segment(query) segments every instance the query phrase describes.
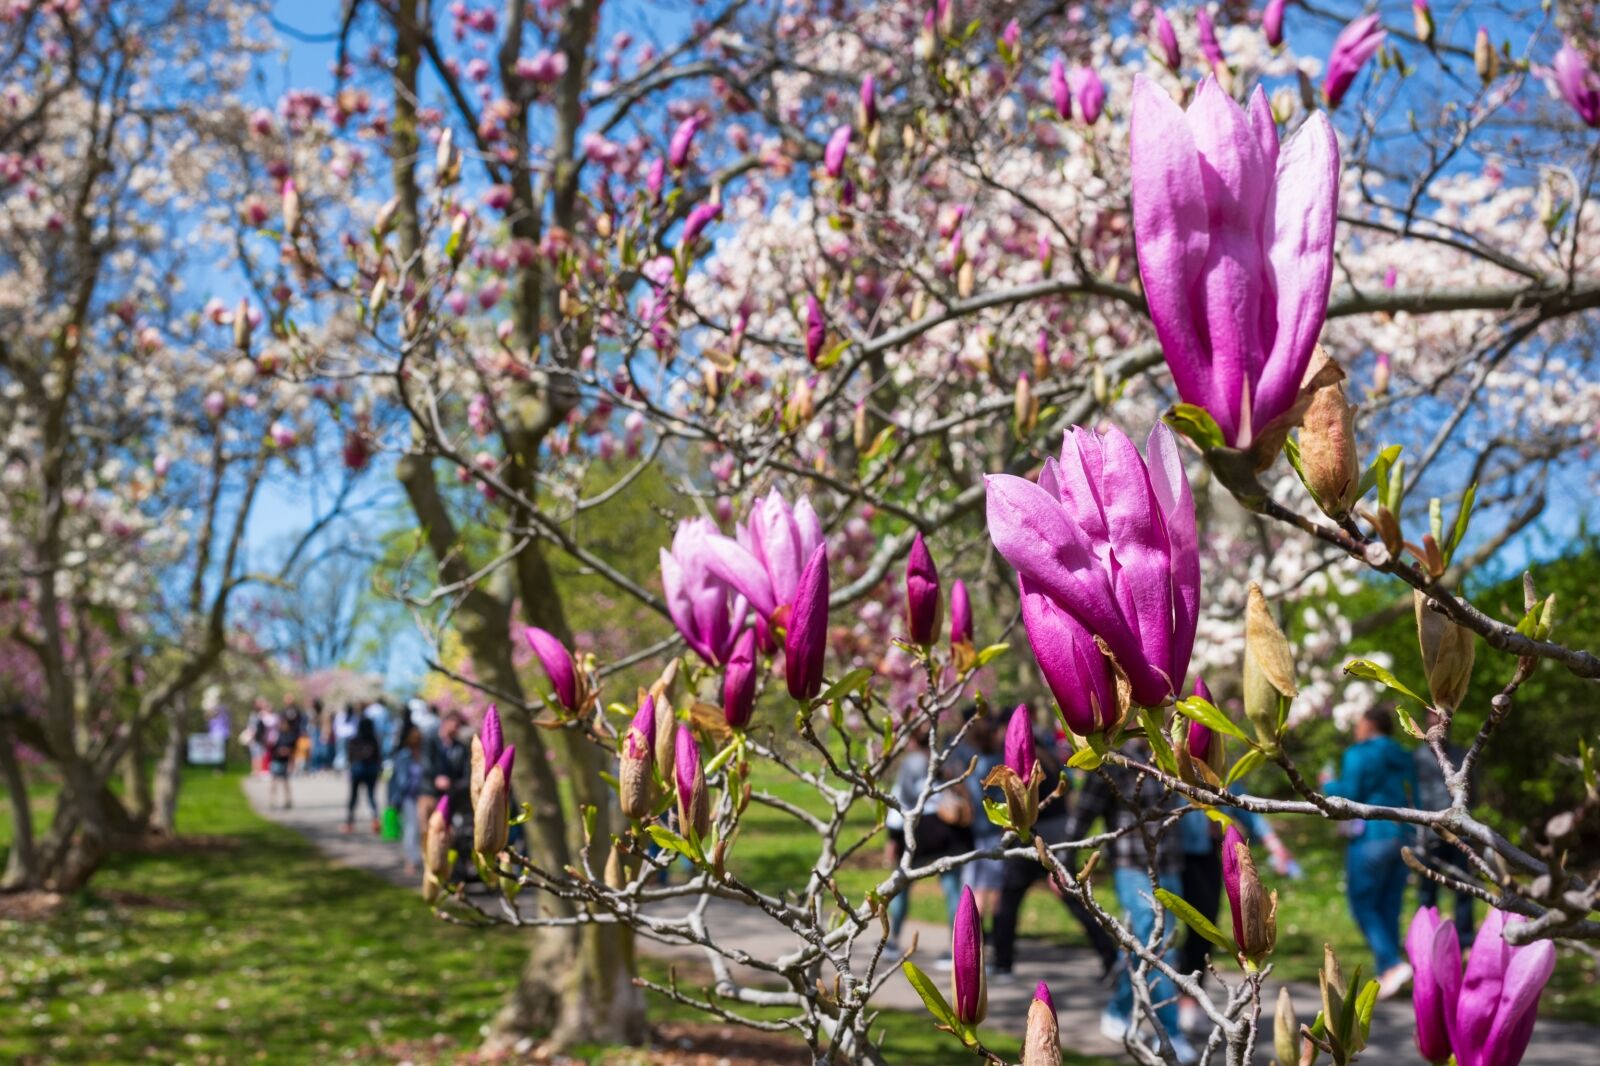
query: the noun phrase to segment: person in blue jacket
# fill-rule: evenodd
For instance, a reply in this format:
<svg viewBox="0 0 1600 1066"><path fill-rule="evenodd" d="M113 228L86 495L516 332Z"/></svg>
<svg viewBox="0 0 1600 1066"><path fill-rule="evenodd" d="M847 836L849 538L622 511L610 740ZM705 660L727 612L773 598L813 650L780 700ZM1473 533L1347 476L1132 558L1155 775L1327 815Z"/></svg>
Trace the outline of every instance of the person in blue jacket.
<svg viewBox="0 0 1600 1066"><path fill-rule="evenodd" d="M1401 950L1400 920L1408 872L1400 853L1413 836L1409 827L1396 821L1342 821L1340 829L1350 840L1347 851L1347 889L1351 913L1375 956L1381 996L1386 998L1403 989L1413 974ZM1394 715L1389 708L1379 707L1366 711L1355 725L1355 743L1345 752L1338 777L1325 773L1322 781L1326 794L1370 805L1409 807L1416 805L1417 787L1415 764L1410 753L1393 739Z"/></svg>

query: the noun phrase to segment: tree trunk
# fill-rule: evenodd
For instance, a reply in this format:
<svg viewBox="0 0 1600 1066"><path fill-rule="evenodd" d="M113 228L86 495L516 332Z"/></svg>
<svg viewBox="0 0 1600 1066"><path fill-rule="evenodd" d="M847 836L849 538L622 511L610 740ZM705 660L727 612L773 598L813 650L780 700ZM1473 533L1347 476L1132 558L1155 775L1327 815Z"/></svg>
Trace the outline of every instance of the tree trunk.
<svg viewBox="0 0 1600 1066"><path fill-rule="evenodd" d="M134 821L141 826L147 823L152 806L150 774L146 770L146 732L144 724L137 719L130 724L130 734L122 765L123 789L128 812Z"/></svg>
<svg viewBox="0 0 1600 1066"><path fill-rule="evenodd" d="M167 738L155 772L154 791L149 827L156 833L169 838L176 836L176 813L184 759L185 725L181 702L167 715L168 725Z"/></svg>
<svg viewBox="0 0 1600 1066"><path fill-rule="evenodd" d="M12 841L4 874L0 876L0 890L16 890L35 886L40 879L35 846L33 818L22 770L14 749L15 739L9 727L0 723L0 777L4 777L4 783L11 810Z"/></svg>

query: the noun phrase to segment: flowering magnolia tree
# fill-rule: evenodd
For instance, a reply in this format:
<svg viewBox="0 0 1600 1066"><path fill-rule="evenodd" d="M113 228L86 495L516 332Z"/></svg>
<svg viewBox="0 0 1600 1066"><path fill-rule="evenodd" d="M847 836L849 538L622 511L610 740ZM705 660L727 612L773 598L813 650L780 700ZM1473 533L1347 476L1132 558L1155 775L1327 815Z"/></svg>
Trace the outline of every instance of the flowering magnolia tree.
<svg viewBox="0 0 1600 1066"><path fill-rule="evenodd" d="M957 915L953 996L943 996L890 946L886 913L912 883L1000 855L1040 862L1129 956L1135 1010L1126 1045L1143 1062L1189 1057L1156 1008L1174 986L1198 999L1212 1024L1204 1055L1242 1064L1256 1043L1276 913L1241 839L1227 841L1232 938L1148 877L1166 909L1141 932L1099 906L1065 854L1138 835L1153 855L1183 805L1430 827L1468 846L1471 868L1436 875L1497 907L1501 949L1453 979L1442 934L1427 932L1428 1054L1520 1056L1556 939L1592 939L1595 883L1546 832L1507 835L1470 812L1466 783L1535 667L1600 679L1600 659L1562 642L1553 605L1534 588L1509 619L1459 591L1560 494L1586 513L1598 412L1592 326L1600 298L1592 9L1567 3L1536 19L1516 5L1179 5L714 2L662 17L648 4L355 2L344 5L329 91L296 90L243 124L240 269L261 280L267 326L249 349L250 371L304 384L356 469L389 452L416 527L396 590L438 649L434 665L499 707L476 739L472 845L452 845L450 810L433 816L425 895L456 921L514 921L542 932L490 1043L550 1030L556 1044L643 1036L642 986L730 1021L796 1032L820 1060L872 1061L873 995L909 978L953 1036L984 1055L982 953L970 907ZM959 705L999 702L995 677L1049 689L1080 769L1138 798L1147 815L1103 836L1040 845L1030 822L1052 791L1022 727L994 779L1003 844L925 863L914 849L864 895L844 893L835 875L897 816L910 839L927 804L961 787ZM1453 801L1443 810L1368 805L1324 793L1296 763L1295 727L1316 714L1348 719L1400 684L1384 663L1341 654L1355 625L1332 599L1367 580L1415 614L1428 693L1397 693L1440 761ZM557 567L573 566L661 621L605 662L581 651ZM808 877L782 895L760 889L741 862L737 828L756 803L818 840ZM1281 1026L1285 1063L1313 1045L1342 1063L1361 1048L1371 996L1328 963L1324 1017ZM646 574L599 550L611 510L649 478L674 490L656 525L660 571ZM716 980L705 990L642 981L632 964L637 937L702 948ZM717 935L711 907L746 906L793 938L793 950L765 959ZM1443 745L1477 659L1503 685L1459 764ZM1214 938L1223 980L1205 988L1166 959L1175 913ZM913 804L886 786L898 758L926 736L928 770ZM1028 1063L1054 1061L1053 1010L1046 990L1031 1014ZM450 851L470 852L499 902L460 892ZM801 807L761 785L753 768L786 776L817 799ZM680 855L695 869L687 883L662 887L653 874ZM526 843L508 850L514 796L526 804ZM637 666L647 685L608 694L606 680Z"/></svg>
<svg viewBox="0 0 1600 1066"><path fill-rule="evenodd" d="M88 879L110 847L149 828L172 832L187 706L230 648L241 647L235 594L251 582L280 576L249 569L243 554L249 519L263 485L276 474L304 471L312 459L301 427L311 394L274 377L254 352L262 320L260 300L240 299L228 307L191 279L226 268L242 226L234 208L245 178L238 93L267 37L257 10L230 4L10 3L0 11L0 280L0 383L6 410L0 434L0 769L5 770L13 828L6 887L74 889ZM36 834L26 796L25 764L47 767L62 788L50 826ZM339 508L346 489L332 488L332 498L290 551L286 572ZM149 758L159 747L161 772L152 783ZM108 786L121 772L127 785L119 797Z"/></svg>

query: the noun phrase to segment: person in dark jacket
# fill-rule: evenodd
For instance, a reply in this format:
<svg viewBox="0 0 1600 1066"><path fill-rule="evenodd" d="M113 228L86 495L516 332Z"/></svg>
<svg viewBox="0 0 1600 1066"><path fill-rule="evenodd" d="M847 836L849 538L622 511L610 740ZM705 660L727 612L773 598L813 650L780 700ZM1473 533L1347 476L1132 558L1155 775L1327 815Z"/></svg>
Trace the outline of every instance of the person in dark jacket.
<svg viewBox="0 0 1600 1066"><path fill-rule="evenodd" d="M347 816L343 826L343 833L353 832L354 814L360 790L365 789L371 814L371 826L374 833L381 832L381 822L375 789L382 770L383 756L376 727L371 719L362 718L355 733L346 746L350 785L347 806Z"/></svg>
<svg viewBox="0 0 1600 1066"><path fill-rule="evenodd" d="M461 812L469 811L470 806L471 753L468 745L461 740L462 716L452 711L440 723L439 730L427 748L427 773L425 793L435 801L447 795L450 799L451 810Z"/></svg>
<svg viewBox="0 0 1600 1066"><path fill-rule="evenodd" d="M1347 853L1347 888L1350 910L1375 957L1381 997L1388 998L1403 988L1413 974L1401 953L1400 920L1407 875L1401 852L1411 838L1410 828L1397 822L1375 820L1343 822L1340 827L1350 838ZM1411 807L1417 802L1417 780L1413 756L1393 739L1394 717L1390 709L1379 707L1367 711L1355 724L1355 744L1345 751L1339 776L1324 774L1325 793L1368 805Z"/></svg>
<svg viewBox="0 0 1600 1066"><path fill-rule="evenodd" d="M999 897L993 921L994 981L1003 983L1012 976L1020 910L1026 894L1037 882L1044 881L1082 928L1089 943L1101 960L1102 974L1109 973L1117 958L1117 948L1109 935L1076 898L1065 894L1049 875L1045 866L1034 857L1004 859ZM1065 760L1057 745L1054 729L1036 724L1034 734L1036 755L1044 775L1040 807L1032 833L1049 844L1059 844L1069 839L1066 790L1055 791Z"/></svg>
<svg viewBox="0 0 1600 1066"><path fill-rule="evenodd" d="M1109 761L1088 776L1066 824L1067 839L1087 839L1097 823L1103 823L1104 832L1117 834L1109 844L1114 885L1127 927L1136 939L1147 942L1155 929L1157 910L1151 892L1150 878L1153 871L1161 888L1176 895L1181 891L1182 850L1177 829L1168 824L1179 801L1149 776ZM1124 956L1118 963L1112 1000L1101 1014L1100 1032L1117 1043L1142 1020L1136 1016L1130 958ZM1149 986L1158 1017L1182 1063L1197 1061L1199 1055L1179 1028L1178 1006L1169 980L1152 971ZM1138 739L1128 741L1119 749L1123 755L1142 762L1150 757L1147 743ZM1176 918L1167 914L1164 929L1176 933ZM1170 966L1178 963L1175 947L1163 955Z"/></svg>

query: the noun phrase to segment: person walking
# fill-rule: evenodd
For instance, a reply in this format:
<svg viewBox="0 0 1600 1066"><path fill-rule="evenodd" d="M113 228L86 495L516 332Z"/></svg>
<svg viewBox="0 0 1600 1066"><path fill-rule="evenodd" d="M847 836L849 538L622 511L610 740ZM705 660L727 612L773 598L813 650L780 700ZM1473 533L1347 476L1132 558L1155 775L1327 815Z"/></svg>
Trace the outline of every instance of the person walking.
<svg viewBox="0 0 1600 1066"><path fill-rule="evenodd" d="M354 703L347 703L337 716L333 724L334 750L334 768L342 772L348 768L347 745L356 734L363 714Z"/></svg>
<svg viewBox="0 0 1600 1066"><path fill-rule="evenodd" d="M1433 811L1448 809L1452 804L1452 797L1437 758L1429 745L1423 743L1413 750L1417 787L1417 805L1419 809ZM1470 882L1474 877L1465 852L1430 829L1424 829L1420 859L1429 869L1447 873ZM1454 921L1462 948L1468 948L1474 940L1474 900L1470 894L1456 891L1454 895ZM1441 886L1428 877L1418 877L1418 906L1437 907ZM1464 749L1446 739L1442 746L1452 765L1459 768L1466 754ZM1430 732L1443 721L1437 711L1429 710L1427 728ZM1476 776L1468 781L1468 807L1476 801Z"/></svg>
<svg viewBox="0 0 1600 1066"><path fill-rule="evenodd" d="M426 770L426 756L421 728L414 723L407 725L392 759L392 770L388 785L388 805L397 811L401 828L401 842L406 876L415 876L419 870L421 858L419 826L419 802L422 795Z"/></svg>
<svg viewBox="0 0 1600 1066"><path fill-rule="evenodd" d="M265 776L268 763L266 749L269 727L270 705L263 697L257 697L253 702L241 739L247 748L249 760L247 771Z"/></svg>
<svg viewBox="0 0 1600 1066"><path fill-rule="evenodd" d="M1182 898L1215 925L1220 914L1223 885L1221 848L1224 832L1222 825L1197 808L1182 814L1178 827L1183 854L1181 876ZM1275 873L1293 879L1300 878L1300 869L1292 854L1264 816L1235 807L1226 807L1221 811L1234 821L1249 842L1265 844ZM1203 984L1207 971L1207 961L1213 950L1211 943L1191 928L1185 934L1178 953L1178 972L1196 974ZM1179 1024L1186 1033L1195 1033L1210 1024L1194 997L1181 995L1179 1001Z"/></svg>
<svg viewBox="0 0 1600 1066"><path fill-rule="evenodd" d="M357 724L356 733L345 746L349 772L349 790L346 819L341 830L346 834L353 832L354 818L360 790L365 790L371 814L371 828L374 833L381 832L381 821L375 790L383 765L382 751L374 722L364 717Z"/></svg>
<svg viewBox="0 0 1600 1066"><path fill-rule="evenodd" d="M1387 999L1403 989L1412 977L1412 969L1401 953L1400 922L1407 872L1401 852L1412 836L1409 828L1395 821L1340 821L1340 829L1349 839L1346 857L1346 874L1349 909L1375 957L1381 998ZM1417 777L1413 757L1393 739L1394 717L1390 708L1376 707L1365 712L1355 725L1355 743L1345 752L1337 778L1327 769L1321 779L1326 794L1365 804L1398 807L1413 806L1417 801Z"/></svg>
<svg viewBox="0 0 1600 1066"><path fill-rule="evenodd" d="M267 746L269 773L269 807L274 805L274 796L281 791L283 809L289 809L292 805L290 778L300 739L298 711L294 714L272 715L267 726L268 734Z"/></svg>
<svg viewBox="0 0 1600 1066"><path fill-rule="evenodd" d="M225 772L227 768L227 748L231 733L231 724L228 708L218 701L211 709L207 722L207 731L212 740L216 744L221 756L216 768L219 773Z"/></svg>
<svg viewBox="0 0 1600 1066"><path fill-rule="evenodd" d="M439 799L448 795L452 811L462 812L470 810L471 753L461 736L463 720L458 712L450 712L440 722L438 732L426 750L427 777L423 793L431 801L424 805L429 815Z"/></svg>
<svg viewBox="0 0 1600 1066"><path fill-rule="evenodd" d="M1002 732L990 717L977 715L978 708L974 703L963 710L963 718L967 722L965 737L952 754L950 762L957 767L974 767L966 780L974 816L972 824L973 848L980 851L1001 844L1002 830L981 813L986 796L982 783L993 769L1003 762ZM1003 859L978 859L963 866L963 885L972 889L981 917L992 922L1000 899L1005 863ZM1003 803L1003 796L996 787L987 798Z"/></svg>
<svg viewBox="0 0 1600 1066"><path fill-rule="evenodd" d="M1117 764L1106 763L1088 777L1067 820L1066 839L1083 839L1097 822L1103 822L1106 833L1117 834L1111 843L1114 887L1131 935L1146 943L1155 929L1156 911L1151 893L1150 872L1154 868L1159 886L1175 894L1181 892L1182 847L1162 821L1174 808L1176 800L1149 776ZM1117 963L1113 999L1101 1015L1101 1034L1120 1043L1136 1024L1131 959L1124 953ZM1199 1054L1180 1029L1174 989L1165 977L1152 970L1147 975L1150 999L1181 1063L1196 1062ZM1148 746L1141 740L1130 740L1119 749L1125 756L1142 761L1148 758ZM1170 934L1176 932L1177 919L1169 914L1165 927ZM1163 955L1168 964L1176 966L1176 950L1170 949ZM1147 833L1153 837L1154 855L1146 844Z"/></svg>
<svg viewBox="0 0 1600 1066"><path fill-rule="evenodd" d="M1102 976L1110 971L1117 959L1116 947L1110 936L1075 897L1066 895L1037 858L1003 859L1000 888L993 917L994 981L998 984L1007 983L1013 976L1020 911L1025 898L1034 885L1043 880L1081 927L1089 943L1101 962ZM1044 777L1040 787L1041 803L1032 833L1049 844L1058 844L1069 840L1066 789L1055 791L1065 762L1053 728L1036 723L1034 728L1035 754Z"/></svg>
<svg viewBox="0 0 1600 1066"><path fill-rule="evenodd" d="M931 761L928 730L924 728L912 734L898 768L894 794L901 808L889 810L891 838L888 859L893 866L904 865L909 850L912 867L923 867L945 858L973 850L973 807L965 784L928 793L908 842L904 812L916 812L928 779ZM912 882L889 900L890 944L896 951L909 910ZM938 875L945 902L947 920L952 923L961 897L962 871L956 867ZM966 767L954 768L948 759L939 768L936 781L952 781ZM949 968L952 960L948 950L936 962L937 968Z"/></svg>

